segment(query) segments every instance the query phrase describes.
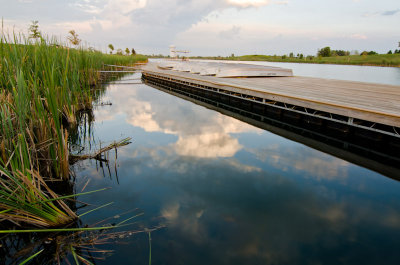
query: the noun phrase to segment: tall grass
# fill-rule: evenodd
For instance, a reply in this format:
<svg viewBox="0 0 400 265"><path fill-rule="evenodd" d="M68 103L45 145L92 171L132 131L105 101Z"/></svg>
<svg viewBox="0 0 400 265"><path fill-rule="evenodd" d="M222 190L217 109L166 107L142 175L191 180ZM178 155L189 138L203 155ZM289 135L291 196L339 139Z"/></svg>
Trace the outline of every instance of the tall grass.
<svg viewBox="0 0 400 265"><path fill-rule="evenodd" d="M54 39L43 39L33 41L22 35L14 34L10 36L2 34L0 42L0 219L6 219L17 224L25 223L40 226L55 226L69 222L78 217L61 201L53 202L58 196L46 186L46 179L69 179L69 169L68 127L76 122L76 114L81 110L91 108L93 97L93 88L99 81L99 75L96 71L102 68L103 64L126 65L132 65L136 62L146 60L145 56L125 56L109 55L82 49L74 49L66 47Z"/></svg>

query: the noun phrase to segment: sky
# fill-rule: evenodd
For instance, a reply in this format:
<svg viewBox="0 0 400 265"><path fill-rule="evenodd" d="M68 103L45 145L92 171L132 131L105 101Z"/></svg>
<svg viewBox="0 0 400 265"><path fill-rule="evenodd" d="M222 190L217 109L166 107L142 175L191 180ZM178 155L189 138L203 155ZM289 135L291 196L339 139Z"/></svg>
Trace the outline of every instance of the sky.
<svg viewBox="0 0 400 265"><path fill-rule="evenodd" d="M86 45L106 52L109 43L117 49L134 48L138 53L169 55L169 45L175 45L178 50L189 50L191 56L221 56L253 54L283 55L291 52L307 55L315 55L319 49L328 46L332 49L355 51L373 50L382 53L398 49L400 38L400 0L394 0L221 0L10 0L0 0L0 15L3 19L5 31L15 31L27 34L29 26L33 20L39 21L39 28L43 33L65 40L69 31L73 28Z"/></svg>

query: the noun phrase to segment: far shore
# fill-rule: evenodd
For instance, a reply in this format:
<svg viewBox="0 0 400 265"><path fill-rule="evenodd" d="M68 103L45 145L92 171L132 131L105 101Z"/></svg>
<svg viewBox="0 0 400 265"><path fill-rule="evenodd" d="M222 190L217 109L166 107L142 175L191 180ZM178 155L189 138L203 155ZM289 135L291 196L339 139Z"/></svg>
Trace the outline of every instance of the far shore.
<svg viewBox="0 0 400 265"><path fill-rule="evenodd" d="M257 55L232 56L226 57L217 56L209 57L188 57L191 59L199 59L218 60L241 61L258 61L277 62L296 63L327 64L350 65L370 66L393 67L400 67L400 54L378 54L376 55L357 55L341 56L323 57L309 56L301 58L299 57L279 56Z"/></svg>
<svg viewBox="0 0 400 265"><path fill-rule="evenodd" d="M197 56L187 57L190 59L217 60L238 61L259 61L274 62L297 63L320 64L352 65L365 66L393 67L400 67L400 54L377 54L375 55L355 55L341 56L321 57L313 56L297 57L283 56L255 55L231 56L224 57L222 56ZM150 58L170 58L169 56L167 57L160 55L154 55L152 56L147 56Z"/></svg>

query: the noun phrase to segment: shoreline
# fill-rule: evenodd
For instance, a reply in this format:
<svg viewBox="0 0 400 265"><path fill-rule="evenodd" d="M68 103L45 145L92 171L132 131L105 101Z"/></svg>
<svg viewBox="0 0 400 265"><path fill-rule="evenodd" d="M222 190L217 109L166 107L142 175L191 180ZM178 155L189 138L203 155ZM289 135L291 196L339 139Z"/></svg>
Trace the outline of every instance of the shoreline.
<svg viewBox="0 0 400 265"><path fill-rule="evenodd" d="M319 64L342 65L369 66L382 67L389 67L400 68L400 55L392 55L392 60L386 61L388 56L391 55L372 55L363 57L359 55L346 56L342 59L346 59L351 61L332 61L339 59L336 57L321 57L323 58L315 57L310 60L299 59L297 58L292 58L280 59L274 56L256 55L244 55L246 56L230 57L189 57L189 59L210 60L233 61L252 61L271 62L288 63L311 64ZM380 63L376 62L379 60L385 60L385 62Z"/></svg>

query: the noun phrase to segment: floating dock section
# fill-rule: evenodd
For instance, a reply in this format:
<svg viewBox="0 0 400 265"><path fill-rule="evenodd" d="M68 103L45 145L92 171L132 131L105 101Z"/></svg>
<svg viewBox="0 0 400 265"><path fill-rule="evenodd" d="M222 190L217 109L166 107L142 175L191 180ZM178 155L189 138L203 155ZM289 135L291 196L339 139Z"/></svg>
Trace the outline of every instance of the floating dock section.
<svg viewBox="0 0 400 265"><path fill-rule="evenodd" d="M291 69L234 63L163 61L159 63L150 63L142 67L142 77L145 81L176 91L187 92L227 104L233 107L274 118L288 120L296 124L301 124L318 128L348 137L360 137L365 140L378 143L383 140L389 140L396 151L400 149L400 86L387 85L316 78L294 76Z"/></svg>

